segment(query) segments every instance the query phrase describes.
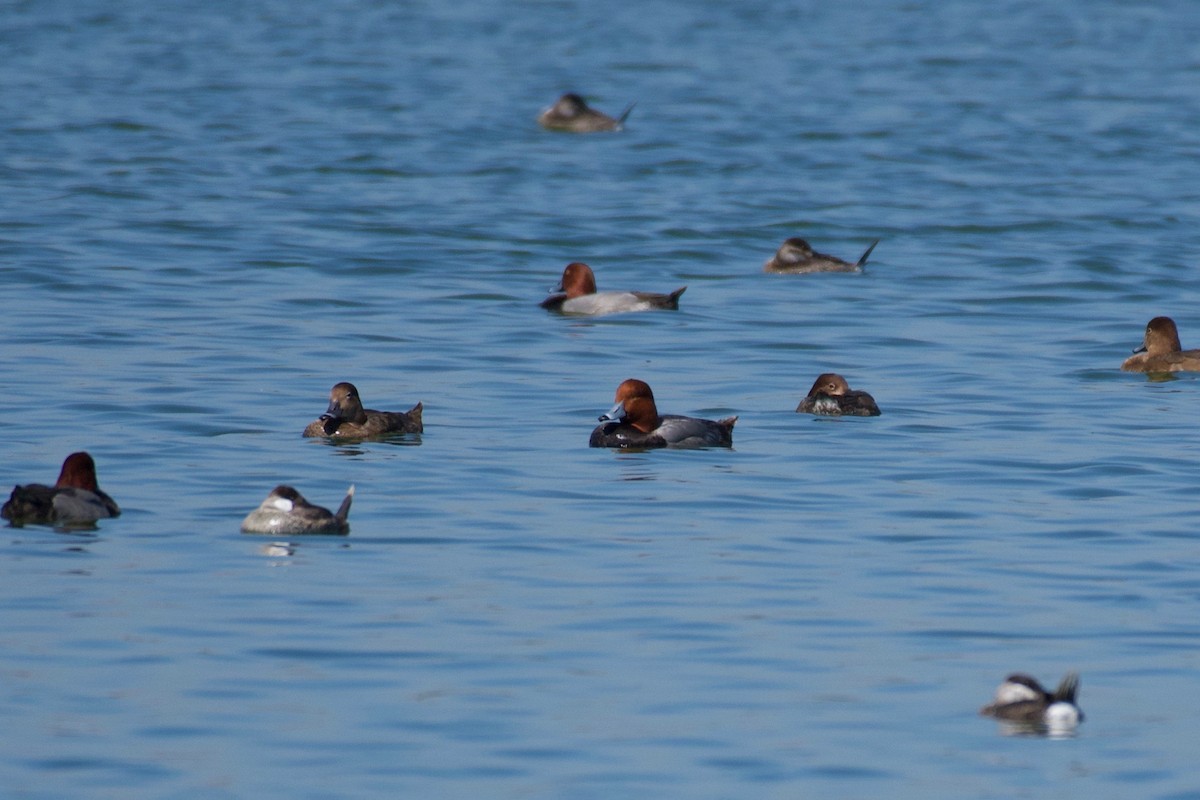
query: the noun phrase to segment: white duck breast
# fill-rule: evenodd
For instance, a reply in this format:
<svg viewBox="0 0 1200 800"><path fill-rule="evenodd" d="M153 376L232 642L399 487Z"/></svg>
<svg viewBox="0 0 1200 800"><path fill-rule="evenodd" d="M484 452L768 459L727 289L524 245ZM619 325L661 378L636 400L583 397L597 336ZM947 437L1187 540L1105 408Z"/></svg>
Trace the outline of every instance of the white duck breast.
<svg viewBox="0 0 1200 800"><path fill-rule="evenodd" d="M561 310L566 314L593 315L646 311L654 309L655 305L633 292L599 292L569 299L563 302Z"/></svg>

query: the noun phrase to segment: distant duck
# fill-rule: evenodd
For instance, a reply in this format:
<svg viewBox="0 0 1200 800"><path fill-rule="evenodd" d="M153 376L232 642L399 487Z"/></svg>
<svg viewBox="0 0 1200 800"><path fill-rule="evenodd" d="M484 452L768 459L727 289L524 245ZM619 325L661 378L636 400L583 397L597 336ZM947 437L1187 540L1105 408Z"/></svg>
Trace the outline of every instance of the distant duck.
<svg viewBox="0 0 1200 800"><path fill-rule="evenodd" d="M619 385L614 398L616 405L609 411L598 418L602 424L593 429L588 446L597 447L647 449L668 447L677 448L697 448L709 446L732 447L732 430L737 420L736 416L715 421L678 415L659 415L651 388L642 380L628 379Z"/></svg>
<svg viewBox="0 0 1200 800"><path fill-rule="evenodd" d="M798 405L795 412L822 415L875 416L882 414L872 396L864 391L852 390L844 377L835 373L826 373L817 377L808 394Z"/></svg>
<svg viewBox="0 0 1200 800"><path fill-rule="evenodd" d="M30 484L14 487L9 499L0 510L0 517L9 520L15 528L26 524L47 524L65 527L91 526L99 519L117 517L121 512L115 501L98 487L94 460L86 451L70 454L64 461L58 479L53 487L37 484Z"/></svg>
<svg viewBox="0 0 1200 800"><path fill-rule="evenodd" d="M1037 680L1027 674L1017 673L1009 675L997 689L992 703L982 708L980 714L1009 722L1030 726L1052 733L1067 733L1074 730L1084 718L1083 713L1076 704L1080 681L1078 673L1068 672L1053 693L1046 691Z"/></svg>
<svg viewBox="0 0 1200 800"><path fill-rule="evenodd" d="M623 124L633 108L633 104L629 105L619 117L615 119L589 107L586 102L580 95L573 93L563 94L551 107L544 110L538 117L538 122L542 127L552 130L580 133L619 131L623 129Z"/></svg>
<svg viewBox="0 0 1200 800"><path fill-rule="evenodd" d="M1152 319L1147 325L1142 346L1134 351L1134 355L1125 360L1121 368L1125 371L1151 373L1161 373L1181 371L1200 371L1200 349L1182 350L1176 324L1170 317L1160 316Z"/></svg>
<svg viewBox="0 0 1200 800"><path fill-rule="evenodd" d="M678 309L679 299L687 287L682 287L668 294L633 291L615 292L598 292L593 270L586 263L574 262L567 265L563 272L560 282L553 293L540 304L543 308L571 315L597 316L606 314L664 309L673 310Z"/></svg>
<svg viewBox="0 0 1200 800"><path fill-rule="evenodd" d="M874 240L856 263L850 263L833 256L815 252L805 239L794 237L784 241L774 256L765 263L764 272L787 274L799 274L823 272L858 272L867 262L869 256L880 240Z"/></svg>
<svg viewBox="0 0 1200 800"><path fill-rule="evenodd" d="M333 513L326 508L310 504L293 486L279 485L274 488L260 506L249 514L241 524L242 533L284 535L325 534L344 535L349 533L348 515L354 493L354 486L350 487L337 512Z"/></svg>
<svg viewBox="0 0 1200 800"><path fill-rule="evenodd" d="M388 412L364 409L356 387L349 382L340 382L331 388L330 401L326 412L306 427L302 436L360 439L408 433L421 433L423 429L423 405L419 402L407 412Z"/></svg>

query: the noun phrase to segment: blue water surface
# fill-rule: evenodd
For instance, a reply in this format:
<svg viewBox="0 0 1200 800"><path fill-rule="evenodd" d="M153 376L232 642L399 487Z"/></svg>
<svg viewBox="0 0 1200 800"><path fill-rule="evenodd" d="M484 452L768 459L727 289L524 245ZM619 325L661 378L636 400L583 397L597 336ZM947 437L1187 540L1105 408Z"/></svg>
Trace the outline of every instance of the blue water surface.
<svg viewBox="0 0 1200 800"><path fill-rule="evenodd" d="M1172 315L1187 346L1200 346L1200 18L1188 2L623 2L413 2L107 3L13 2L0 9L4 88L0 95L0 367L10 424L0 448L0 485L52 481L67 453L87 449L123 516L74 535L37 527L0 529L0 784L6 797L301 798L1200 798L1193 731L1200 711L1200 553L1197 544L1200 379L1152 380L1118 370L1153 315ZM664 413L738 417L732 450L621 452L586 448L589 431L627 377L649 381ZM1024 670L1051 684L1079 669L1086 720L1073 738L1012 737L976 714L1006 673ZM398 410L425 403L425 434L400 440L335 445L300 437L338 380L354 381L368 407ZM239 534L240 519L282 481L331 508L355 484L350 537L281 542ZM536 306L574 260L592 264L602 289L686 290L679 311L582 320L547 314ZM817 374L830 370L877 397L881 418L817 419L792 411ZM637 103L622 133L579 137L540 130L535 115L568 90L612 114ZM851 261L881 238L863 274L766 276L761 265L791 235Z"/></svg>

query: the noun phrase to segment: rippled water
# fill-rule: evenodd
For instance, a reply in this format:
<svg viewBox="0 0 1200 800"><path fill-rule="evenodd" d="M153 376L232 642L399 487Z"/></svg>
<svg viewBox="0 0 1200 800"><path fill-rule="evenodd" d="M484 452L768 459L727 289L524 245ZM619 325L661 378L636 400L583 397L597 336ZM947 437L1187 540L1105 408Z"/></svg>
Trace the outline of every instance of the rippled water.
<svg viewBox="0 0 1200 800"><path fill-rule="evenodd" d="M6 83L0 98L1 361L9 411L0 482L52 481L65 454L87 448L125 514L89 534L6 528L0 538L0 713L7 727L0 777L8 797L205 797L1200 797L1194 740L1199 671L1196 378L1155 381L1117 371L1152 315L1174 316L1187 346L1199 346L1200 24L1189 3L871 3L476 3L12 3L1 14ZM627 453L587 449L587 435L625 377L648 380L664 412L739 417L733 450ZM1081 671L1085 724L1068 741L1007 737L975 712L1014 669L1054 684L1068 668ZM349 484L357 485L349 538L280 543L238 534L239 520L281 481L334 508ZM299 438L337 380L355 381L369 407L401 410L425 402L424 436L344 447ZM686 290L680 311L580 321L536 308L570 260L590 262L603 289ZM584 137L542 132L532 118L568 89L612 113L637 102L625 133ZM764 276L761 263L795 234L848 259L882 238L862 275ZM792 413L817 373L833 370L877 397L883 417L832 421Z"/></svg>

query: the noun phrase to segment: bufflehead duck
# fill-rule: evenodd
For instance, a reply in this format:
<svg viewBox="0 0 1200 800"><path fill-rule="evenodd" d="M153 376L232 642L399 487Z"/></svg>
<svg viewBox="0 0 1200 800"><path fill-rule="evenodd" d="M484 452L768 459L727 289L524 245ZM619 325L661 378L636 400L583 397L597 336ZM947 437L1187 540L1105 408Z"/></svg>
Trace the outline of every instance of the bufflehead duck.
<svg viewBox="0 0 1200 800"><path fill-rule="evenodd" d="M997 689L992 703L982 708L980 714L1027 726L1036 731L1061 734L1072 732L1084 718L1084 714L1076 704L1080 681L1078 673L1072 671L1066 674L1053 693L1046 691L1037 680L1027 674L1017 673L1009 675Z"/></svg>

